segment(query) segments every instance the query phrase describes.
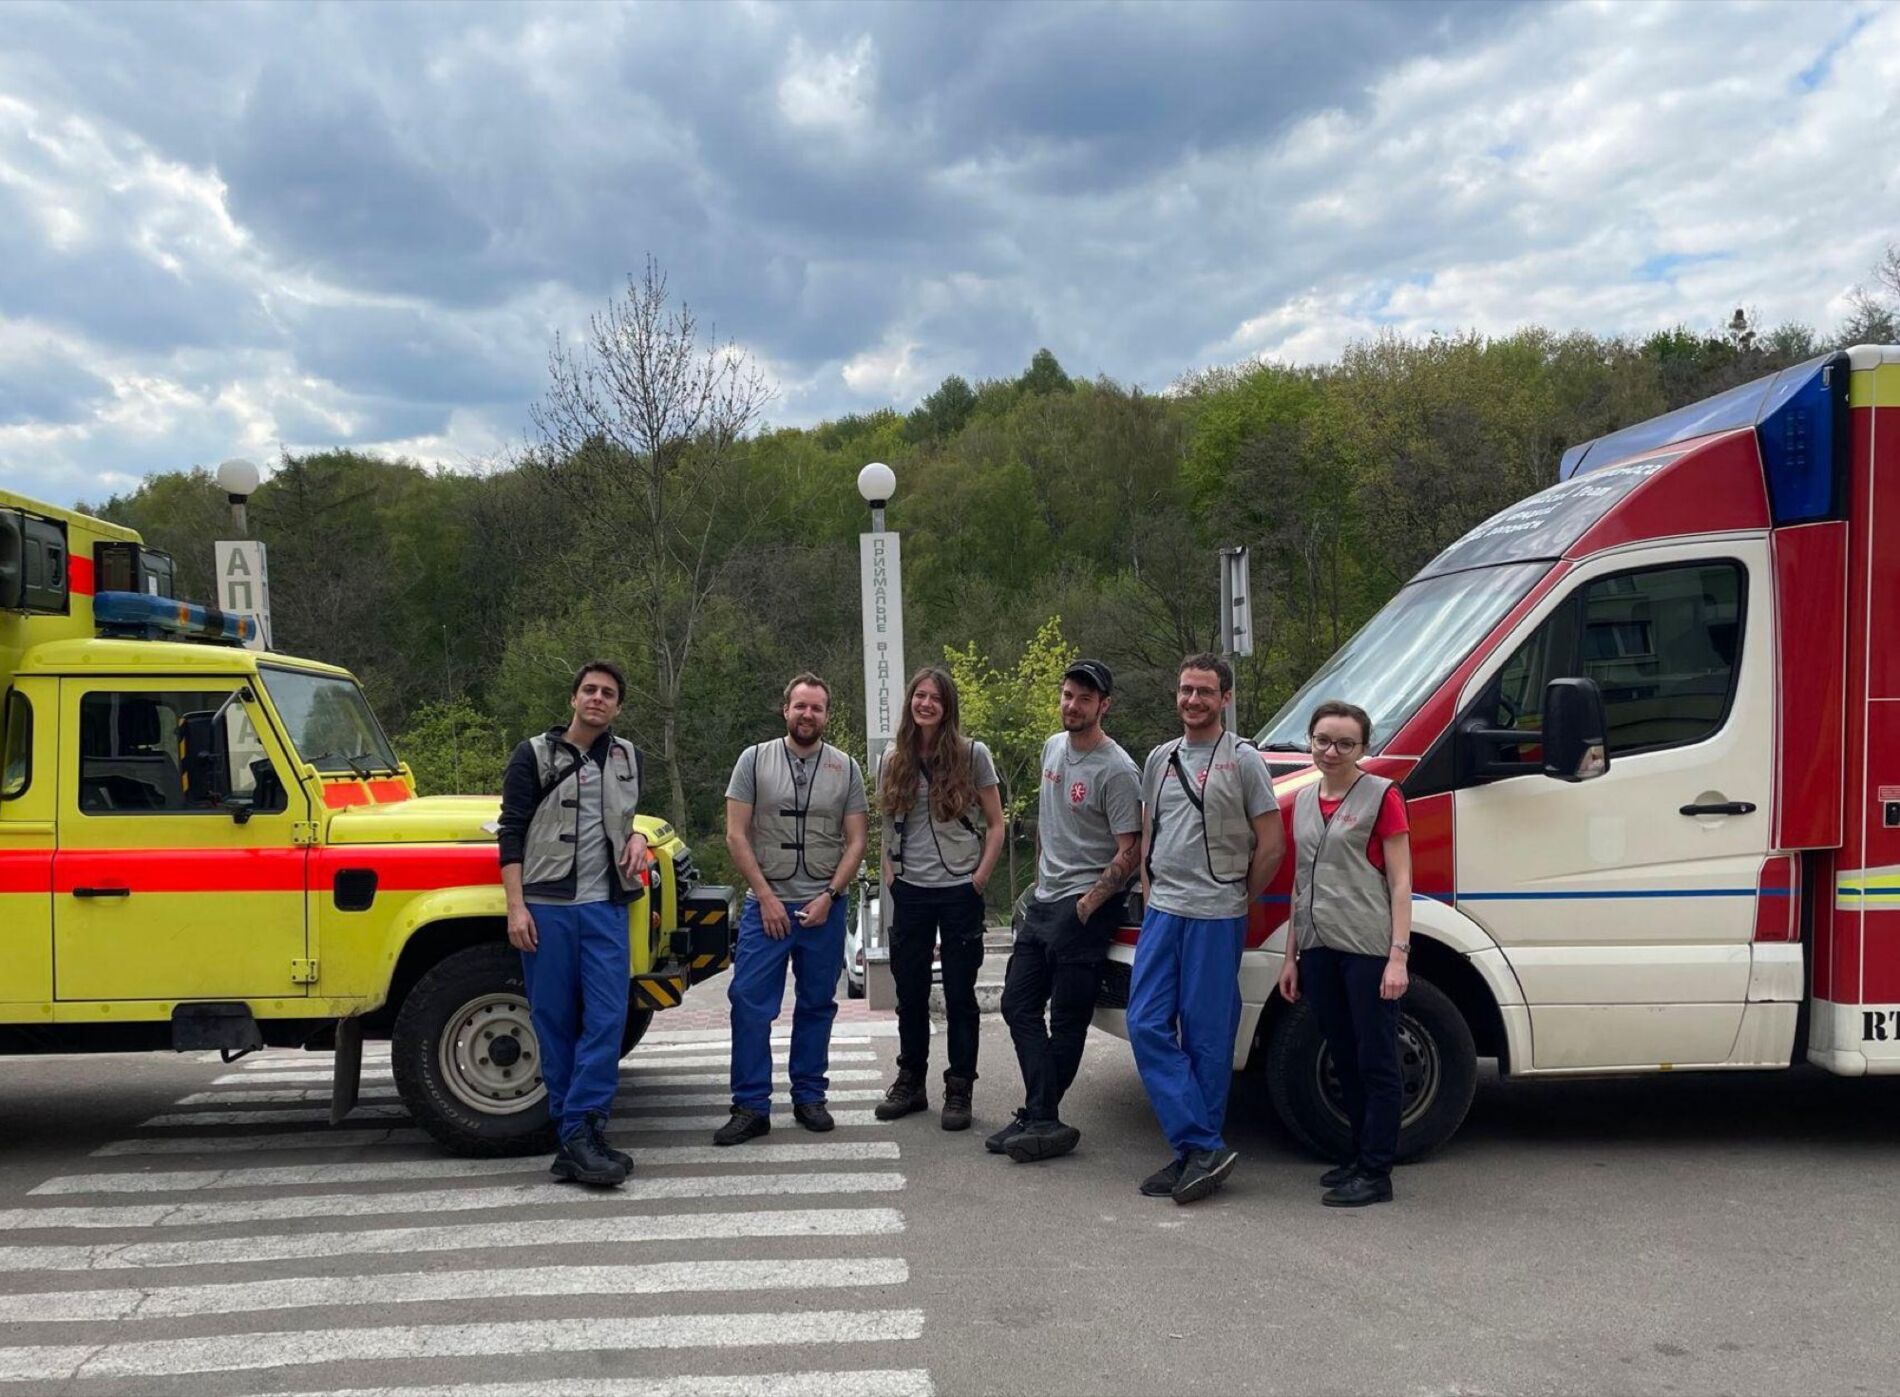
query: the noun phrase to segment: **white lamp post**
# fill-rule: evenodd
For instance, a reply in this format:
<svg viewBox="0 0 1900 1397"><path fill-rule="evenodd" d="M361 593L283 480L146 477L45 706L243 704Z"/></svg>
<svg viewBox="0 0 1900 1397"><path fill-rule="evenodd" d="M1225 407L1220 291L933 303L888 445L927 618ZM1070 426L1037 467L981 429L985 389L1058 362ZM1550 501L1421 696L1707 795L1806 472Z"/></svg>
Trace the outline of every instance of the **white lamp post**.
<svg viewBox="0 0 1900 1397"><path fill-rule="evenodd" d="M895 473L885 463L873 462L861 469L856 484L872 513L872 531L860 535L861 587L864 644L867 766L874 774L882 752L892 739L903 698L905 680L899 535L885 528L885 508L897 488ZM877 1009L894 1003L894 984L890 981L888 942L891 908L878 878L880 915L874 927L863 899L860 908L860 933L865 956L867 1004Z"/></svg>

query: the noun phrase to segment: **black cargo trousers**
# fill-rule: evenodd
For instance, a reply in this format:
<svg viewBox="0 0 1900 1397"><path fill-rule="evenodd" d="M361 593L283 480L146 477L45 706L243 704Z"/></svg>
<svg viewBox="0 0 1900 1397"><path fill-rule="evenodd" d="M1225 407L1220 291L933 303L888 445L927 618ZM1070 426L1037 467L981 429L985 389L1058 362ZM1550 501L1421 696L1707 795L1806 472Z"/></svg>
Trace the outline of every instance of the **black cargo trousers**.
<svg viewBox="0 0 1900 1397"><path fill-rule="evenodd" d="M1057 1120L1060 1103L1076 1076L1101 982L1104 964L1123 899L1113 897L1085 923L1077 917L1077 895L1040 903L1032 894L1025 906L1022 922L1007 968L1000 1011L1011 1032L1025 1088L1024 1109L1029 1120Z"/></svg>

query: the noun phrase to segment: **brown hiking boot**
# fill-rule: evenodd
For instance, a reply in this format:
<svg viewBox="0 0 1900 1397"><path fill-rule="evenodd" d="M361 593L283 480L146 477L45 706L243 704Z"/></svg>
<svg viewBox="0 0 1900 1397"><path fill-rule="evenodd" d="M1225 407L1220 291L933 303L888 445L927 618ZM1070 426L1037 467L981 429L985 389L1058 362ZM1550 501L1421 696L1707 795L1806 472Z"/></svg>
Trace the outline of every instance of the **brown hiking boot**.
<svg viewBox="0 0 1900 1397"><path fill-rule="evenodd" d="M973 1081L947 1076L944 1081L944 1094L941 1121L942 1128L947 1131L958 1131L967 1130L971 1124Z"/></svg>
<svg viewBox="0 0 1900 1397"><path fill-rule="evenodd" d="M893 1121L911 1113L928 1109L927 1089L922 1077L907 1070L900 1069L884 1100L875 1107L874 1114L879 1121Z"/></svg>

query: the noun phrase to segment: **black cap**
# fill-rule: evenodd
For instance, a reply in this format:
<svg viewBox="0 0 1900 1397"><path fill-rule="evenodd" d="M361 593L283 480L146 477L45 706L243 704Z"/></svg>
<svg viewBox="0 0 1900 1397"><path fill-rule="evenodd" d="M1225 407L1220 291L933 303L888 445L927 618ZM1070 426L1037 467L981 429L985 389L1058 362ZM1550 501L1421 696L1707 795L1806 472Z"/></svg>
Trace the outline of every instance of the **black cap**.
<svg viewBox="0 0 1900 1397"><path fill-rule="evenodd" d="M1085 658L1075 661L1063 673L1062 678L1066 680L1077 680L1095 689L1104 697L1112 695L1113 677L1109 667L1099 661Z"/></svg>

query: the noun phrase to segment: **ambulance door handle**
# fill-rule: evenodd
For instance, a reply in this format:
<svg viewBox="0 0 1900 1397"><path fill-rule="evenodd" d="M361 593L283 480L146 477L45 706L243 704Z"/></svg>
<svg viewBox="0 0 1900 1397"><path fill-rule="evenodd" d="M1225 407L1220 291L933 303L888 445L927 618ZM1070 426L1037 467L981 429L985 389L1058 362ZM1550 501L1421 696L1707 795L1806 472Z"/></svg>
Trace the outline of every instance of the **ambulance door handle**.
<svg viewBox="0 0 1900 1397"><path fill-rule="evenodd" d="M131 896L131 889L123 887L98 887L82 886L73 888L73 896L86 899L109 898L124 898Z"/></svg>
<svg viewBox="0 0 1900 1397"><path fill-rule="evenodd" d="M1712 816L1745 815L1754 813L1757 808L1755 804L1743 801L1726 802L1702 804L1690 804L1680 807L1679 813L1685 816Z"/></svg>

